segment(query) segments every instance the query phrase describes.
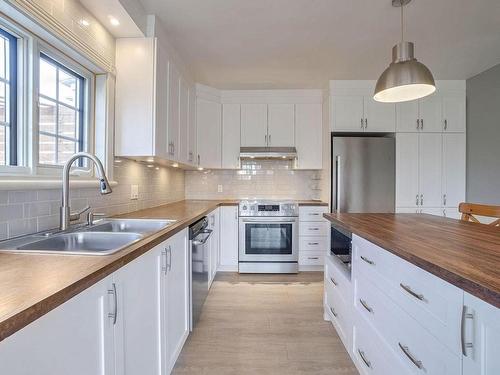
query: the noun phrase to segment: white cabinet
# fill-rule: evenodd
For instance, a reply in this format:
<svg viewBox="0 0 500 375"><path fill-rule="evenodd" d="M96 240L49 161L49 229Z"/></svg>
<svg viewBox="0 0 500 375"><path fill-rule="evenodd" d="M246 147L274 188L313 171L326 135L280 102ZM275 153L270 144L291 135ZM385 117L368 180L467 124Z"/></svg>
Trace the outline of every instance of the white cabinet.
<svg viewBox="0 0 500 375"><path fill-rule="evenodd" d="M196 121L197 119L197 137L198 165L207 168L221 168L221 104L216 102L198 97L197 102Z"/></svg>
<svg viewBox="0 0 500 375"><path fill-rule="evenodd" d="M325 256L329 248L329 240L330 226L326 219L323 218L323 213L328 212L328 207L324 206L304 206L299 208L299 270L305 271L310 270L314 270L324 265Z"/></svg>
<svg viewBox="0 0 500 375"><path fill-rule="evenodd" d="M189 100L188 127L188 160L189 164L193 165L197 165L197 144L196 109L196 90L194 85L190 86L188 96Z"/></svg>
<svg viewBox="0 0 500 375"><path fill-rule="evenodd" d="M220 209L220 231L221 235L220 240L220 251L219 270L224 271L232 271L230 272L238 271L238 206L222 206Z"/></svg>
<svg viewBox="0 0 500 375"><path fill-rule="evenodd" d="M163 246L166 250L165 261L163 270L164 276L163 309L164 331L161 333L164 338L164 347L167 349L161 352L166 354L165 364L167 369L166 373L169 374L172 370L186 340L188 336L190 324L189 320L190 314L190 259L189 254L187 228L172 237L165 242ZM146 373L144 370L137 373Z"/></svg>
<svg viewBox="0 0 500 375"><path fill-rule="evenodd" d="M418 207L419 203L419 141L418 134L408 134L398 133L396 139L396 207Z"/></svg>
<svg viewBox="0 0 500 375"><path fill-rule="evenodd" d="M173 160L177 160L179 153L179 123L180 119L179 106L180 101L179 92L180 75L176 67L169 61L168 98L168 125L167 140L169 157Z"/></svg>
<svg viewBox="0 0 500 375"><path fill-rule="evenodd" d="M65 375L69 374L80 375L96 374L109 375L115 375L114 355L113 318L109 318L107 314L114 313L113 296L108 293L108 289L111 285L111 276L100 281L1 342L0 343L0 374L29 375Z"/></svg>
<svg viewBox="0 0 500 375"><path fill-rule="evenodd" d="M364 99L362 94L355 95L349 95L335 95L331 97L331 109L332 131L351 131L360 132L364 131Z"/></svg>
<svg viewBox="0 0 500 375"><path fill-rule="evenodd" d="M295 144L298 156L296 164L296 169L322 169L322 144L322 103L301 103L295 105Z"/></svg>
<svg viewBox="0 0 500 375"><path fill-rule="evenodd" d="M159 334L161 330L160 324L162 311L160 295L163 275L161 270L163 249L160 245L121 268L112 275L113 280L111 288L116 295L117 301L115 332L116 346L116 374L127 374L144 373L161 375L161 342Z"/></svg>
<svg viewBox="0 0 500 375"><path fill-rule="evenodd" d="M464 351L463 362L463 375L492 375L500 374L500 358L499 354L500 336L500 309L499 309L465 292L464 297L463 334Z"/></svg>
<svg viewBox="0 0 500 375"><path fill-rule="evenodd" d="M420 192L419 202L421 207L440 207L442 204L441 183L442 169L442 138L441 134L423 133L419 135L419 194Z"/></svg>
<svg viewBox="0 0 500 375"><path fill-rule="evenodd" d="M178 153L177 160L182 163L187 164L191 163L189 152L189 87L187 82L181 77L179 81L179 130Z"/></svg>
<svg viewBox="0 0 500 375"><path fill-rule="evenodd" d="M466 171L466 145L465 134L455 133L445 133L443 136L443 167L442 180L443 206L448 207L457 208L460 203L465 201Z"/></svg>
<svg viewBox="0 0 500 375"><path fill-rule="evenodd" d="M224 103L222 107L222 169L240 169L240 161L239 157L240 151L240 138L241 108L240 104Z"/></svg>
<svg viewBox="0 0 500 375"><path fill-rule="evenodd" d="M209 287L210 287L216 275L219 262L220 238L220 221L219 208L210 213L207 217L208 221L208 229L212 231L209 241L209 260L208 258L209 268L208 272L209 276Z"/></svg>
<svg viewBox="0 0 500 375"><path fill-rule="evenodd" d="M295 135L294 131L295 125L295 109L294 104L268 104L268 136L267 141L269 147L291 147L295 145Z"/></svg>
<svg viewBox="0 0 500 375"><path fill-rule="evenodd" d="M372 90L369 94L364 96L364 111L365 125L364 130L367 132L394 132L395 130L396 121L395 104L381 103L374 100Z"/></svg>
<svg viewBox="0 0 500 375"><path fill-rule="evenodd" d="M267 146L267 104L241 104L241 147L260 147Z"/></svg>
<svg viewBox="0 0 500 375"><path fill-rule="evenodd" d="M443 130L446 132L465 132L466 122L466 99L464 94L460 94L448 94L442 98Z"/></svg>

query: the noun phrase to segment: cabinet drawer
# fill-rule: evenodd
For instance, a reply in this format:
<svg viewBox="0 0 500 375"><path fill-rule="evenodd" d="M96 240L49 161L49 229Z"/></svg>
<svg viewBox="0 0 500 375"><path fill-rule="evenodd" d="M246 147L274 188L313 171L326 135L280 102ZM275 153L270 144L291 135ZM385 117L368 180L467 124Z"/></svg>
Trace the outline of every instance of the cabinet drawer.
<svg viewBox="0 0 500 375"><path fill-rule="evenodd" d="M371 282L361 277L355 277L355 294L354 303L356 312L370 324L409 371L425 370L428 375L452 375L461 373L461 357L458 353L454 353L424 328L380 290Z"/></svg>
<svg viewBox="0 0 500 375"><path fill-rule="evenodd" d="M299 251L323 251L325 254L328 249L328 237L314 237L310 236L312 237L303 237L299 239Z"/></svg>
<svg viewBox="0 0 500 375"><path fill-rule="evenodd" d="M370 279L384 294L388 296L401 308L424 327L428 331L455 353L460 353L460 321L461 317L463 293L460 289L367 241L355 236L353 242L354 256L353 273L355 277L361 276Z"/></svg>
<svg viewBox="0 0 500 375"><path fill-rule="evenodd" d="M326 206L307 206L305 207L299 207L299 221L312 222L318 222L325 221L322 214L328 212L328 207Z"/></svg>
<svg viewBox="0 0 500 375"><path fill-rule="evenodd" d="M299 225L299 235L302 236L328 236L329 232L330 226L328 222L300 222Z"/></svg>
<svg viewBox="0 0 500 375"><path fill-rule="evenodd" d="M352 322L351 317L352 315L349 302L343 299L337 290L326 285L325 288L325 295L324 308L330 319L346 348L350 347L352 336Z"/></svg>
<svg viewBox="0 0 500 375"><path fill-rule="evenodd" d="M325 289L329 288L332 289L342 297L347 303L352 304L352 284L350 279L346 275L346 271L341 268L342 266L335 264L335 259L331 261L330 257L326 257L325 264L325 270L324 274L325 278Z"/></svg>
<svg viewBox="0 0 500 375"><path fill-rule="evenodd" d="M299 264L302 265L310 265L312 266L317 265L319 266L324 265L324 261L325 253L324 251L308 251L304 252L299 252Z"/></svg>

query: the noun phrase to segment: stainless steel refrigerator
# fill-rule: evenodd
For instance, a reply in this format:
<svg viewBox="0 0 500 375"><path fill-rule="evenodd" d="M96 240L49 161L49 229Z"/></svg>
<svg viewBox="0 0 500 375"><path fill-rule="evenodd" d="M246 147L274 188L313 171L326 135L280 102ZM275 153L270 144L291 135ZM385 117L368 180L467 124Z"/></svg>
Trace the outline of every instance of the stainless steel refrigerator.
<svg viewBox="0 0 500 375"><path fill-rule="evenodd" d="M388 136L362 136L358 137L333 135L332 140L332 190L331 199L333 212L369 213L395 212L395 138Z"/></svg>

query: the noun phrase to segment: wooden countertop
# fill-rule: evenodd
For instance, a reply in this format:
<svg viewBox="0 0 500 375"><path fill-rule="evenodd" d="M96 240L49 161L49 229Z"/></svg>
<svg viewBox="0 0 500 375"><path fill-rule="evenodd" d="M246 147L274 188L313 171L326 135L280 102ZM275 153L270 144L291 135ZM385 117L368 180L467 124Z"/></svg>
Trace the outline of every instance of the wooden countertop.
<svg viewBox="0 0 500 375"><path fill-rule="evenodd" d="M161 231L138 242L123 250L108 256L88 256L66 255L0 253L0 341L4 339L110 274L201 218L219 206L237 205L239 200L186 200L178 202L133 212L118 217L127 218L174 219L176 223ZM298 201L299 205L328 205L323 202L309 201Z"/></svg>
<svg viewBox="0 0 500 375"><path fill-rule="evenodd" d="M334 214L323 214L333 225L337 225L373 243L423 269L493 305L500 308L500 230L483 225L424 214Z"/></svg>

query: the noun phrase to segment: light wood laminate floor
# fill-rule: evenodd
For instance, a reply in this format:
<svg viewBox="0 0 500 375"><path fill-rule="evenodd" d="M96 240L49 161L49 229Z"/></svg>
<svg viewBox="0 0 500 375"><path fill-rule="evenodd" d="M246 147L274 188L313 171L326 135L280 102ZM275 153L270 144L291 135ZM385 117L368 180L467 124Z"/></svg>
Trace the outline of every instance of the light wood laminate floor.
<svg viewBox="0 0 500 375"><path fill-rule="evenodd" d="M187 374L217 375L232 374L309 374L350 375L358 374L331 323L323 321L323 272L308 272L295 275L242 275L230 273L219 273L211 288L198 324L188 339L173 371L174 375Z"/></svg>

